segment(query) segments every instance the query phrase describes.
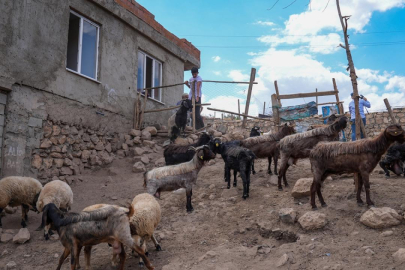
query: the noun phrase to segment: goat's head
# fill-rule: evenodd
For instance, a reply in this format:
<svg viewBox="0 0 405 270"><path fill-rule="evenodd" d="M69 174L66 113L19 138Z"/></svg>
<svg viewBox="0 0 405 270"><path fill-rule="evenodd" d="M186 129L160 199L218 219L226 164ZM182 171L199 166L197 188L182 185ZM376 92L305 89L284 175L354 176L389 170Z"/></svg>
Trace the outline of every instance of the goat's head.
<svg viewBox="0 0 405 270"><path fill-rule="evenodd" d="M211 152L212 150L215 154L220 153L220 149L221 149L222 142L220 138L213 138L215 139L211 139L209 143L209 148L210 146Z"/></svg>
<svg viewBox="0 0 405 270"><path fill-rule="evenodd" d="M331 124L333 130L337 132L339 132L344 129L345 129L347 125L348 119L346 116L342 116L336 120L335 121L333 124Z"/></svg>
<svg viewBox="0 0 405 270"><path fill-rule="evenodd" d="M251 137L259 136L261 135L260 132L260 127L256 126L255 126L251 129L250 136Z"/></svg>
<svg viewBox="0 0 405 270"><path fill-rule="evenodd" d="M209 144L209 143L212 138L208 133L204 132L203 132L200 137L197 144L199 145L197 146L201 146L204 145Z"/></svg>
<svg viewBox="0 0 405 270"><path fill-rule="evenodd" d="M389 141L394 141L401 143L404 143L405 141L405 132L400 125L396 124L397 125L392 125L388 126L385 130L385 135Z"/></svg>
<svg viewBox="0 0 405 270"><path fill-rule="evenodd" d="M53 229L58 229L61 220L64 216L63 212L57 208L55 204L51 203L46 205L43 209L42 222L40 226L36 231L41 230L46 227L44 226L51 225L50 228Z"/></svg>
<svg viewBox="0 0 405 270"><path fill-rule="evenodd" d="M289 135L294 134L296 133L295 128L295 124L293 124L285 123L285 124L281 126L280 132L286 136Z"/></svg>
<svg viewBox="0 0 405 270"><path fill-rule="evenodd" d="M196 148L193 148L196 152L196 154L199 160L206 161L210 160L215 158L216 156L214 152L209 149L211 148L207 145L203 145ZM189 147L191 148L193 147Z"/></svg>
<svg viewBox="0 0 405 270"><path fill-rule="evenodd" d="M335 121L339 118L334 114L330 115L327 119L326 124L330 125L331 124L335 122L333 121Z"/></svg>

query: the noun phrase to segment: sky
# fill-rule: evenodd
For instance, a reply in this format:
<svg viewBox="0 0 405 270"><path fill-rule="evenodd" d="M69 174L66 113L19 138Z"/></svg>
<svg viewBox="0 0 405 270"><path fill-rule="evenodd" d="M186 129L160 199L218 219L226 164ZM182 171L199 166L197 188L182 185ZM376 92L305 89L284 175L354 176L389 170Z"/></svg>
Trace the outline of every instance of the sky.
<svg viewBox="0 0 405 270"><path fill-rule="evenodd" d="M270 107L271 95L275 93L274 81L277 80L280 94L286 94L333 90L332 78L336 79L339 95L347 112L352 87L349 75L346 70L348 63L345 50L338 45L344 43L342 29L337 11L335 0L237 0L229 1L207 0L184 1L176 0L139 0L138 2L155 15L155 19L171 32L180 38L186 38L201 51L201 59L200 76L205 80L238 81L249 81L251 68L256 68L256 78L248 115L256 115L261 112L266 101L266 112L272 111ZM358 80L359 93L367 97L371 104L369 111L381 111L385 109L383 99L387 97L392 107L405 105L405 0L340 0L342 15L351 15L348 24L349 41ZM203 83L203 102L211 102L213 107L236 112L238 97L243 111L246 99L245 86ZM315 100L315 98L282 100L282 106L303 104ZM335 96L319 97L319 103L335 101ZM184 78L188 78L192 75L187 71ZM203 114L213 113L204 109Z"/></svg>

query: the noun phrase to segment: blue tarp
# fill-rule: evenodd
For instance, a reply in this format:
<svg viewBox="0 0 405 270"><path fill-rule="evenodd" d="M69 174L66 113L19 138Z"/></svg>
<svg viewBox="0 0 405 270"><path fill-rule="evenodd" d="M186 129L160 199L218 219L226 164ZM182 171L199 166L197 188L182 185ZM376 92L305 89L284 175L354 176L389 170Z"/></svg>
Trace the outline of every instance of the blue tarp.
<svg viewBox="0 0 405 270"><path fill-rule="evenodd" d="M322 109L322 113L323 117L327 117L333 114L340 114L339 109L337 105L333 105L335 106L323 106ZM347 140L345 136L345 132L343 131L339 133L339 140L341 141L345 141ZM325 125L327 121L327 119L326 118L324 121Z"/></svg>
<svg viewBox="0 0 405 270"><path fill-rule="evenodd" d="M296 120L309 117L309 116L313 115L318 114L318 110L315 101L314 103L313 101L306 104L299 105L293 106L283 107L279 109L279 115L281 120L286 121Z"/></svg>

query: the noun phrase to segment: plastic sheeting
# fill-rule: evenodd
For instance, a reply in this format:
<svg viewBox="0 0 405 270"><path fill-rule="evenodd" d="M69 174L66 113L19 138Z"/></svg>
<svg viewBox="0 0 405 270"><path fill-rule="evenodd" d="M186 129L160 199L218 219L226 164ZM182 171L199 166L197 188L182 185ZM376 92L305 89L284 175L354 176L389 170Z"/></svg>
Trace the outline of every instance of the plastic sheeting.
<svg viewBox="0 0 405 270"><path fill-rule="evenodd" d="M283 107L279 109L279 115L281 120L285 121L289 121L296 120L309 117L312 115L314 115L318 114L318 110L316 104L317 103L313 101L305 104L292 106L284 107Z"/></svg>

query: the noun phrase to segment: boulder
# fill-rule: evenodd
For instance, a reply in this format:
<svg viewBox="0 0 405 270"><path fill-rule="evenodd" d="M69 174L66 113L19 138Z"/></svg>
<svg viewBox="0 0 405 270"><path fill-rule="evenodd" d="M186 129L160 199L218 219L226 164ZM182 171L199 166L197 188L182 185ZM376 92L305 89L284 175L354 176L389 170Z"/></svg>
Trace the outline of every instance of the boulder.
<svg viewBox="0 0 405 270"><path fill-rule="evenodd" d="M310 190L313 180L313 178L302 178L298 180L297 180L291 193L291 195L295 198L299 198L303 197L310 196Z"/></svg>
<svg viewBox="0 0 405 270"><path fill-rule="evenodd" d="M66 142L67 138L64 134L63 136L58 139L59 144L64 144Z"/></svg>
<svg viewBox="0 0 405 270"><path fill-rule="evenodd" d="M393 226L399 225L401 222L401 217L395 210L388 207L383 207L381 208L372 208L367 211L361 216L360 221L363 224L369 227L376 229L387 228Z"/></svg>
<svg viewBox="0 0 405 270"><path fill-rule="evenodd" d="M308 230L313 230L322 228L327 224L326 215L322 213L316 212L311 211L306 213L298 219L298 221L303 228L303 229Z"/></svg>
<svg viewBox="0 0 405 270"><path fill-rule="evenodd" d="M103 151L105 149L104 144L100 141L96 144L95 149L95 150L99 151Z"/></svg>
<svg viewBox="0 0 405 270"><path fill-rule="evenodd" d="M156 142L147 140L144 140L143 143L145 145L151 147L151 148L155 146Z"/></svg>
<svg viewBox="0 0 405 270"><path fill-rule="evenodd" d="M142 162L136 162L133 166L132 171L135 173L145 172L146 170L145 166L144 165Z"/></svg>
<svg viewBox="0 0 405 270"><path fill-rule="evenodd" d="M223 134L222 133L218 131L214 131L213 135L214 139L216 137L221 137Z"/></svg>
<svg viewBox="0 0 405 270"><path fill-rule="evenodd" d="M22 244L30 240L30 234L27 228L21 228L17 234L13 237L13 243Z"/></svg>
<svg viewBox="0 0 405 270"><path fill-rule="evenodd" d="M225 125L221 125L217 127L217 131L223 133L221 134L225 134L228 130L228 127Z"/></svg>
<svg viewBox="0 0 405 270"><path fill-rule="evenodd" d="M391 256L393 257L395 261L400 262L405 262L405 248L401 248Z"/></svg>
<svg viewBox="0 0 405 270"><path fill-rule="evenodd" d="M140 161L146 165L149 164L149 158L146 156L142 156Z"/></svg>
<svg viewBox="0 0 405 270"><path fill-rule="evenodd" d="M35 168L36 169L40 169L40 168L42 164L42 158L38 155L34 155L33 160L32 158L31 166Z"/></svg>
<svg viewBox="0 0 405 270"><path fill-rule="evenodd" d="M142 143L141 138L142 137L138 136L133 139L134 144L141 144Z"/></svg>
<svg viewBox="0 0 405 270"><path fill-rule="evenodd" d="M60 173L63 175L72 175L73 173L73 171L68 167L63 167L60 169ZM63 160L62 161L63 163Z"/></svg>
<svg viewBox="0 0 405 270"><path fill-rule="evenodd" d="M144 140L151 140L151 133L149 131L145 130L143 130L141 135L141 139Z"/></svg>
<svg viewBox="0 0 405 270"><path fill-rule="evenodd" d="M6 243L12 240L13 239L13 235L8 233L4 233L1 235L0 242L2 243Z"/></svg>
<svg viewBox="0 0 405 270"><path fill-rule="evenodd" d="M133 151L134 155L136 156L140 156L144 154L145 152L145 150L144 149L139 147L135 147Z"/></svg>
<svg viewBox="0 0 405 270"><path fill-rule="evenodd" d="M152 135L150 136L155 136L157 135L157 131L156 127L152 126L150 126L146 127L143 131L147 131Z"/></svg>
<svg viewBox="0 0 405 270"><path fill-rule="evenodd" d="M106 147L105 145L105 150L109 153L111 153L112 150L111 143L107 143Z"/></svg>
<svg viewBox="0 0 405 270"><path fill-rule="evenodd" d="M292 208L284 208L279 210L279 217L282 222L291 224L295 223L297 215L296 211Z"/></svg>
<svg viewBox="0 0 405 270"><path fill-rule="evenodd" d="M176 144L183 145L188 145L189 143L188 139L186 138L184 138L178 137L175 141L174 143Z"/></svg>
<svg viewBox="0 0 405 270"><path fill-rule="evenodd" d="M243 140L244 138L244 132L241 130L235 130L229 135L231 135L231 139L236 140Z"/></svg>
<svg viewBox="0 0 405 270"><path fill-rule="evenodd" d="M142 134L143 133L139 130L131 129L132 130L128 133L132 136L135 137L140 137Z"/></svg>
<svg viewBox="0 0 405 270"><path fill-rule="evenodd" d="M280 267L284 265L288 262L289 258L287 254L283 254L279 259L276 264L277 267Z"/></svg>

